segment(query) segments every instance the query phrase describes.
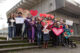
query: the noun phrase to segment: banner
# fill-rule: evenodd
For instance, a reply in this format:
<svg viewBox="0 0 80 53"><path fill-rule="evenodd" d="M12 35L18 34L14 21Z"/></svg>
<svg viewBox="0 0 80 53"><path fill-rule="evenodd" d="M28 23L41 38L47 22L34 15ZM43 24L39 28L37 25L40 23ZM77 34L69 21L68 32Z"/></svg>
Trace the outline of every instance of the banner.
<svg viewBox="0 0 80 53"><path fill-rule="evenodd" d="M16 24L23 24L24 22L24 18L15 18L16 22Z"/></svg>
<svg viewBox="0 0 80 53"><path fill-rule="evenodd" d="M63 28L54 28L56 27L52 28L52 30L56 36L62 35L60 34L63 33L64 29L63 31Z"/></svg>
<svg viewBox="0 0 80 53"><path fill-rule="evenodd" d="M67 20L66 19L66 24L69 25L73 26L71 25L73 25L73 21Z"/></svg>

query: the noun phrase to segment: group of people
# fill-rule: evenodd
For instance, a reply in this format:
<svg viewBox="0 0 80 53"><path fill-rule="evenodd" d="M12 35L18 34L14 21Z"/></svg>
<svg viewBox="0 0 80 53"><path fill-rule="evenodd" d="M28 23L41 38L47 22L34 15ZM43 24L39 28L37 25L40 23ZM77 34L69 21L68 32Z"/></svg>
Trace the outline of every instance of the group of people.
<svg viewBox="0 0 80 53"><path fill-rule="evenodd" d="M69 44L69 37L70 37L72 32L71 32L70 28L71 30L70 26L65 24L65 20L62 19L58 20L54 17L55 18L48 17L48 18L43 16L41 17L36 17L34 18L33 16L27 15L28 16L24 18L24 22L22 23L15 23L17 22L16 18L23 18L22 15L24 15L20 12L18 12L16 17L14 13L11 13L10 17L8 19L8 27L9 25L8 29L9 31L8 36L8 40L12 40L13 37L21 37L21 38L23 41L26 34L27 36L27 40L28 38L29 43L34 43L35 41L36 40L37 40L37 44L40 46L43 42L43 47L46 48L48 47L48 43L51 39L52 43L52 45L54 46L58 46L61 42L61 44L63 47L65 42L66 43ZM63 32L59 35L58 36L54 33L52 29L54 28L62 28L63 30Z"/></svg>

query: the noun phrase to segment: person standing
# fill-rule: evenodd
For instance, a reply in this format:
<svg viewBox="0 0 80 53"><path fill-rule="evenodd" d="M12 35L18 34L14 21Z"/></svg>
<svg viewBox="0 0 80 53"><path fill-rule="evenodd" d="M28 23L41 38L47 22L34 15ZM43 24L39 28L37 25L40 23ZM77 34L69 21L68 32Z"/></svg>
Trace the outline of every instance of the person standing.
<svg viewBox="0 0 80 53"><path fill-rule="evenodd" d="M40 47L42 35L42 28L41 30L42 26L40 21L38 21L36 25L37 31L36 30L37 34L37 43Z"/></svg>
<svg viewBox="0 0 80 53"><path fill-rule="evenodd" d="M25 23L24 27L25 25L24 30L22 34L22 40L24 40L24 36L27 35L27 29L29 22L26 20L27 18L24 20L24 25Z"/></svg>
<svg viewBox="0 0 80 53"><path fill-rule="evenodd" d="M69 45L69 38L71 35L71 33L68 25L65 25L64 34L65 39L65 43Z"/></svg>
<svg viewBox="0 0 80 53"><path fill-rule="evenodd" d="M32 19L33 18L28 15L28 17L26 17L25 24L26 24L25 27L27 27L27 36L29 43L31 43L32 35L32 26L31 25Z"/></svg>
<svg viewBox="0 0 80 53"><path fill-rule="evenodd" d="M25 19L24 21L25 25L25 26L22 36L22 41L24 39L24 35L28 34L27 35L28 40L29 39L31 34L31 26L30 22L32 21L31 17L28 15Z"/></svg>
<svg viewBox="0 0 80 53"><path fill-rule="evenodd" d="M59 39L62 46L65 46L64 42L65 44L64 32L63 30L63 33L60 34ZM59 28L63 28L61 29L65 30L65 21L63 20L64 21L60 22Z"/></svg>
<svg viewBox="0 0 80 53"><path fill-rule="evenodd" d="M20 37L19 36L21 37L22 33L22 26L23 28L24 18L22 17L22 13L20 12L18 12L18 16L14 19L16 19L16 36ZM23 23L17 23L17 17L19 20L19 18L23 18L23 22ZM20 20L19 22L21 22Z"/></svg>
<svg viewBox="0 0 80 53"><path fill-rule="evenodd" d="M31 38L32 42L33 43L34 43L35 37L35 22L33 17L31 24L32 30L32 40Z"/></svg>
<svg viewBox="0 0 80 53"><path fill-rule="evenodd" d="M11 13L10 18L9 16L7 23L8 21L8 39L6 40L12 40L12 37L16 36L15 35L15 20L14 15L15 14Z"/></svg>
<svg viewBox="0 0 80 53"><path fill-rule="evenodd" d="M48 41L50 40L49 31L51 30L47 29L48 25L46 22L45 25L42 31L43 31L43 47L46 48L48 47Z"/></svg>
<svg viewBox="0 0 80 53"><path fill-rule="evenodd" d="M53 47L55 47L59 45L59 37L55 35L57 34L53 33L52 34L52 43ZM54 25L51 27L55 28L53 27L58 28L58 26L57 22L54 22Z"/></svg>

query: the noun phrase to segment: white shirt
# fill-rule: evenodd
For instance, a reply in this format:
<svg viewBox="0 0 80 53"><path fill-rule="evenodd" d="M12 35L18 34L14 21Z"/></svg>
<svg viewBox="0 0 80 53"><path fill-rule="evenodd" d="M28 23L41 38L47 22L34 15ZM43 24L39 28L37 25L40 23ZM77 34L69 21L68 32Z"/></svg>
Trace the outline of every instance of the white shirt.
<svg viewBox="0 0 80 53"><path fill-rule="evenodd" d="M48 25L45 25L43 30L41 30L45 33L43 34L49 34L50 29L49 31L47 28Z"/></svg>

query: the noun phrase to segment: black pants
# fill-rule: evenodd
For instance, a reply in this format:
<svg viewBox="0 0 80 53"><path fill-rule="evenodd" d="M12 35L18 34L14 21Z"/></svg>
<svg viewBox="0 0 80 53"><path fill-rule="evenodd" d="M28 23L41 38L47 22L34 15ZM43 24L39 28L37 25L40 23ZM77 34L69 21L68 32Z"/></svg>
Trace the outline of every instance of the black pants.
<svg viewBox="0 0 80 53"><path fill-rule="evenodd" d="M69 38L65 38L65 43L69 45Z"/></svg>
<svg viewBox="0 0 80 53"><path fill-rule="evenodd" d="M16 36L21 36L22 32L22 28L23 24L16 24Z"/></svg>
<svg viewBox="0 0 80 53"><path fill-rule="evenodd" d="M54 34L53 31L50 31L49 35L50 33L50 37L52 37L52 46L55 46L59 45L59 37Z"/></svg>
<svg viewBox="0 0 80 53"><path fill-rule="evenodd" d="M63 46L65 42L65 38L63 34L63 32L59 37L59 41L62 46Z"/></svg>

